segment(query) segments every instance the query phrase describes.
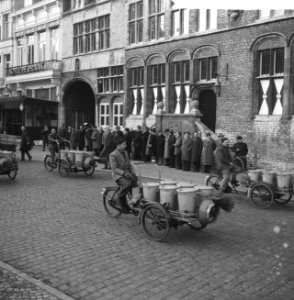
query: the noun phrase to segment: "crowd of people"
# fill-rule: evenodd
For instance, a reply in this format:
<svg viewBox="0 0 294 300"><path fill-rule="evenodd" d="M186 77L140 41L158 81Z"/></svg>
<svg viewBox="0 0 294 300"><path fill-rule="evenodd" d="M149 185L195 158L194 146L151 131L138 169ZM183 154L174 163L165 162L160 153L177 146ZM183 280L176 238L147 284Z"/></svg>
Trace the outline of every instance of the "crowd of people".
<svg viewBox="0 0 294 300"><path fill-rule="evenodd" d="M158 164L185 171L199 172L201 167L203 172L210 173L217 163L215 155L217 146L222 144L223 134L219 134L217 140L213 139L210 132L206 132L203 137L201 132L191 132L187 131L183 132L166 129L162 132L152 128L138 126L134 131L127 128L121 129L118 125L112 129L108 126L101 126L97 127L88 123L80 124L79 129L75 129L70 126L66 128L63 123L54 134L54 139L58 139L60 149L66 149L93 151L101 160L104 164L106 169L110 169L109 156L116 148L116 139L123 137L126 143L126 151L131 159L147 162L155 161ZM230 150L233 150L237 156L245 157L248 151L246 143L243 143L242 137L238 136L237 141ZM46 125L42 131L43 151L45 151L46 146L50 144L49 131ZM246 165L246 158L244 162Z"/></svg>

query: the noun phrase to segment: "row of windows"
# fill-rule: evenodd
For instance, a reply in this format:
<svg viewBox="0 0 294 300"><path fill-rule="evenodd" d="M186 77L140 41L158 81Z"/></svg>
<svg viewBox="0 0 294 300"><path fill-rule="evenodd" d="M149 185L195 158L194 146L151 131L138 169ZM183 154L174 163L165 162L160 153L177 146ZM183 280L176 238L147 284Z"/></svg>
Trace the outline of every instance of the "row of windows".
<svg viewBox="0 0 294 300"><path fill-rule="evenodd" d="M196 32L216 28L217 15L216 10L200 9L195 10L194 15L190 14L190 10L186 9L172 10L171 17L171 32L172 36L177 36L185 34L189 34L189 31ZM164 38L165 30L165 17L163 8L164 0L149 0L148 21L148 26L149 40ZM128 25L129 31L129 44L138 43L143 41L143 0L129 5L129 12Z"/></svg>
<svg viewBox="0 0 294 300"><path fill-rule="evenodd" d="M114 67L106 68L101 68L97 70L97 81L98 93L118 92L123 91L123 66L112 66Z"/></svg>
<svg viewBox="0 0 294 300"><path fill-rule="evenodd" d="M121 103L114 103L113 106L113 125L115 126L119 126L123 125L123 104ZM99 122L101 126L110 125L110 105L107 103L101 103L100 106L100 122Z"/></svg>
<svg viewBox="0 0 294 300"><path fill-rule="evenodd" d="M93 52L93 51L106 49L110 47L110 15L106 15L100 17L78 23L74 24L73 46L73 50L74 54Z"/></svg>

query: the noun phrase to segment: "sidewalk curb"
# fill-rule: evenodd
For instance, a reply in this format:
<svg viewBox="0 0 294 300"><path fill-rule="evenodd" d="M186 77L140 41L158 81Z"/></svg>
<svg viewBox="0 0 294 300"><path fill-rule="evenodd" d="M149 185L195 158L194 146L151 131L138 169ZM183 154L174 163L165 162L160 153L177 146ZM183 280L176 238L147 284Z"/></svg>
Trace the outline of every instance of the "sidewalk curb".
<svg viewBox="0 0 294 300"><path fill-rule="evenodd" d="M7 264L0 260L0 268L2 268L14 274L35 285L41 289L44 290L49 293L56 297L61 299L62 300L75 300L75 299L69 296L50 286L46 284L41 281L34 278L27 274L22 272Z"/></svg>

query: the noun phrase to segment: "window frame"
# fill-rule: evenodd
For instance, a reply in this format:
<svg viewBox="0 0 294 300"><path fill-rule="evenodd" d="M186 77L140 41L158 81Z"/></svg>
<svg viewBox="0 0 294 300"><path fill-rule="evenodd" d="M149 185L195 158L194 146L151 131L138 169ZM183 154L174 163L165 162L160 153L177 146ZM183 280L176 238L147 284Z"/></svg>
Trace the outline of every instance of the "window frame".
<svg viewBox="0 0 294 300"><path fill-rule="evenodd" d="M129 45L139 43L143 41L143 1L137 1L139 2L131 3L129 6L128 17L128 21Z"/></svg>

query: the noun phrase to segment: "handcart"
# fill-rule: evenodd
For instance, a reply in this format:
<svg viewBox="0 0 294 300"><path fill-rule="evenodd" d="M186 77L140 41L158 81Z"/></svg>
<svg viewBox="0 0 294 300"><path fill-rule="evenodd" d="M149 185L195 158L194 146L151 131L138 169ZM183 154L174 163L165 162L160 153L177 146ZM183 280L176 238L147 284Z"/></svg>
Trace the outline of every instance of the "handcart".
<svg viewBox="0 0 294 300"><path fill-rule="evenodd" d="M12 151L0 150L0 175L6 175L12 180L14 180L16 178L18 170L18 164L15 155L16 154Z"/></svg>
<svg viewBox="0 0 294 300"><path fill-rule="evenodd" d="M159 182L150 182L142 183L140 178L140 188L133 188L132 192L129 192L126 196L125 206L121 206L121 200L117 198L121 187L117 186L104 188L102 191L102 198L104 207L108 215L114 218L118 218L122 214L130 214L137 216L145 234L150 240L157 241L161 241L165 239L169 233L171 227L176 228L182 225L186 225L195 230L200 230L216 220L221 208L227 211L231 211L233 207L233 201L222 194L213 192L214 188L202 186L198 188L191 184L162 181L159 175ZM128 204L134 202L134 197L136 204L131 206ZM133 164L133 168L137 167Z"/></svg>
<svg viewBox="0 0 294 300"><path fill-rule="evenodd" d="M226 192L231 192L233 191L237 193L243 194L248 196L253 206L259 208L268 208L275 202L281 204L286 204L291 200L293 192L292 173L278 173L267 171L255 169L250 169L245 172L239 175L240 179L238 184L234 183L230 181ZM221 182L223 178L221 174L209 174L205 179L206 185L211 186L217 190L219 190Z"/></svg>
<svg viewBox="0 0 294 300"><path fill-rule="evenodd" d="M94 172L97 165L98 159L95 159L93 152L86 151L70 150L60 150L59 143L57 143L58 147L58 151L53 160L50 154L47 154L44 158L44 165L46 170L51 171L54 169L58 169L59 173L62 177L68 177L70 173L76 173L83 172L87 176L91 176Z"/></svg>

